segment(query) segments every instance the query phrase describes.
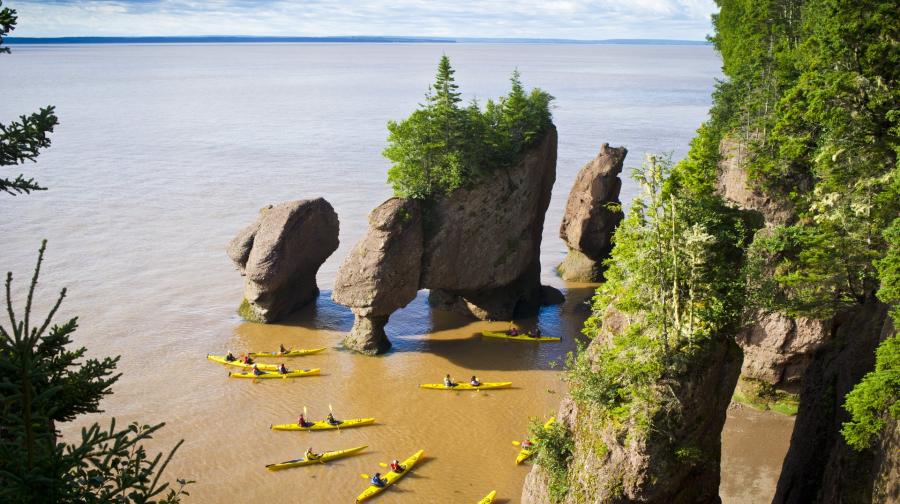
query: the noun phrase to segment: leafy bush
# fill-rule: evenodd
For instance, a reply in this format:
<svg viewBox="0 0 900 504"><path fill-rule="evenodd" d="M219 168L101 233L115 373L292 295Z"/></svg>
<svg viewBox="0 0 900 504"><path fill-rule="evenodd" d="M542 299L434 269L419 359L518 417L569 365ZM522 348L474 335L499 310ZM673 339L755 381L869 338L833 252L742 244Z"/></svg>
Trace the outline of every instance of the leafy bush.
<svg viewBox="0 0 900 504"><path fill-rule="evenodd" d="M900 347L900 333L885 340L879 345L876 355L876 369L865 376L846 397L844 406L851 416L851 420L843 424L842 433L844 438L849 445L858 450L862 450L871 446L874 440L882 431L888 418L900 421Z"/></svg>
<svg viewBox="0 0 900 504"><path fill-rule="evenodd" d="M550 478L549 485L549 493L553 502L562 502L569 490L568 481L568 470L574 447L573 441L565 427L558 422L554 422L545 428L543 423L536 419L532 419L530 426L530 438L535 442L536 448L535 462L546 470Z"/></svg>
<svg viewBox="0 0 900 504"><path fill-rule="evenodd" d="M474 99L468 106L461 106L461 95L453 77L454 72L446 55L441 57L435 82L426 94L426 102L405 120L388 122L388 145L382 154L393 163L388 173L388 180L398 197L425 199L436 194L447 194L498 168L510 166L516 162L523 150L535 142L552 124L550 109L551 95L539 89L526 93L517 70L512 73L510 93L496 102L489 100L483 111Z"/></svg>

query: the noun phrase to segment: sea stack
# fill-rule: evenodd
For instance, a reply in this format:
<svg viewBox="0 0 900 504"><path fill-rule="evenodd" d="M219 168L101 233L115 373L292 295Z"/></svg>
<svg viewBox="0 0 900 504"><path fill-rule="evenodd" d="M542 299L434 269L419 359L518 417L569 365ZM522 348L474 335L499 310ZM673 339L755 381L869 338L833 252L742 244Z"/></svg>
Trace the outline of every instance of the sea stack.
<svg viewBox="0 0 900 504"><path fill-rule="evenodd" d="M617 226L624 217L620 204L619 197L622 182L619 176L628 150L623 147L611 147L605 142L596 157L581 169L570 192L560 230L560 236L569 248L568 255L558 267L558 272L564 280L576 282L596 282L602 280L603 262L609 255L612 249L612 237Z"/></svg>
<svg viewBox="0 0 900 504"><path fill-rule="evenodd" d="M264 207L255 221L236 236L227 246L226 252L245 279L244 298L239 309L239 314L248 321L270 323L277 321L314 300L319 292L316 280L317 271L322 264L338 247L339 222L338 217L332 206L323 198L292 201Z"/></svg>
<svg viewBox="0 0 900 504"><path fill-rule="evenodd" d="M545 214L555 179L557 135L552 125L541 138L523 152L519 161L511 166L497 170L477 183L425 201L391 198L371 212L369 231L339 268L333 295L335 301L351 308L356 318L352 331L344 342L348 348L368 354L382 353L391 346L383 329L391 313L410 302L419 289L430 289L430 303L437 308L455 311L477 319L509 320L512 316L536 312L541 302L539 251Z"/></svg>

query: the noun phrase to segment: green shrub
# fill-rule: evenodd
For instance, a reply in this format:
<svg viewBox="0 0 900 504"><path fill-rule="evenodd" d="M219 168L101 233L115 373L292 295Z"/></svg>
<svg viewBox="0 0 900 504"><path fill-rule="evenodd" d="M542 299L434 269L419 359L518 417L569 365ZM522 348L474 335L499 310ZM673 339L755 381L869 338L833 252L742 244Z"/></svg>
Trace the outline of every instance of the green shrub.
<svg viewBox="0 0 900 504"><path fill-rule="evenodd" d="M550 478L549 487L549 493L553 502L561 502L569 491L568 472L574 446L573 441L565 427L557 421L545 428L543 423L533 418L530 427L530 437L536 444L535 462L546 470Z"/></svg>
<svg viewBox="0 0 900 504"><path fill-rule="evenodd" d="M887 417L895 420L900 419L900 358L900 333L887 339L879 345L876 355L876 369L865 376L846 397L844 407L851 415L851 420L843 424L842 433L844 438L849 445L858 450L862 450L871 446L875 438L883 431Z"/></svg>

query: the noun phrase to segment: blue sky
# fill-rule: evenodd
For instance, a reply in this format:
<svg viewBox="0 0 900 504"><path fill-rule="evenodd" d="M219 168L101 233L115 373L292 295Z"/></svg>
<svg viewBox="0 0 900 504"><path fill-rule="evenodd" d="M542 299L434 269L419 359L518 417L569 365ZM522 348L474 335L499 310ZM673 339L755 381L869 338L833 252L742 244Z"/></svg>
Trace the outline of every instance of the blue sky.
<svg viewBox="0 0 900 504"><path fill-rule="evenodd" d="M661 38L701 40L711 31L710 14L716 10L714 0L479 0L362 0L354 1L320 0L291 1L277 0L5 0L4 5L19 10L19 27L13 35L27 36L235 35L311 36L376 35L598 39L621 38Z"/></svg>

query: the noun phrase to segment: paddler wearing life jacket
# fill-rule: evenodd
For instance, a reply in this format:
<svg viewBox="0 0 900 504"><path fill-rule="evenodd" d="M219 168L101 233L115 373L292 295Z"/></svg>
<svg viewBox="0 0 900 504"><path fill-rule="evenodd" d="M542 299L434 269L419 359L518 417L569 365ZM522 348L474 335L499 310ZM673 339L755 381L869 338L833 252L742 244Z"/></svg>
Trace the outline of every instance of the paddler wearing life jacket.
<svg viewBox="0 0 900 504"><path fill-rule="evenodd" d="M288 353L289 350L282 344L280 344L279 352L282 354L284 354Z"/></svg>
<svg viewBox="0 0 900 504"><path fill-rule="evenodd" d="M287 374L288 372L288 370L284 364L285 363L281 363L278 367L278 372L282 374Z"/></svg>
<svg viewBox="0 0 900 504"><path fill-rule="evenodd" d="M476 387L481 385L481 383L477 378L477 377L473 375L471 378L470 383L470 385L475 386L477 386Z"/></svg>
<svg viewBox="0 0 900 504"><path fill-rule="evenodd" d="M298 422L296 423L302 427L309 427L313 424L312 423L307 421L304 415L304 414L301 413L298 418Z"/></svg>
<svg viewBox="0 0 900 504"><path fill-rule="evenodd" d="M329 424L334 426L338 425L342 423L342 421L336 420L333 415L332 413L329 413L326 418L325 421Z"/></svg>
<svg viewBox="0 0 900 504"><path fill-rule="evenodd" d="M310 446L306 451L305 456L306 460L314 460L319 459L321 455L314 452Z"/></svg>
<svg viewBox="0 0 900 504"><path fill-rule="evenodd" d="M400 464L398 460L397 461L396 459L391 462L390 467L393 472L397 473L401 473L405 471L405 467Z"/></svg>
<svg viewBox="0 0 900 504"><path fill-rule="evenodd" d="M535 327L535 328L528 332L527 335L533 338L540 338L541 336L541 332L539 327Z"/></svg>
<svg viewBox="0 0 900 504"><path fill-rule="evenodd" d="M225 358L226 362L232 362L238 359L236 359L236 358L230 350L226 355Z"/></svg>
<svg viewBox="0 0 900 504"><path fill-rule="evenodd" d="M382 479L380 473L375 473L371 478L371 483L372 485L380 488L384 488L386 484L386 480Z"/></svg>
<svg viewBox="0 0 900 504"><path fill-rule="evenodd" d="M259 376L265 373L258 368L257 364L254 363L251 371L255 376Z"/></svg>

